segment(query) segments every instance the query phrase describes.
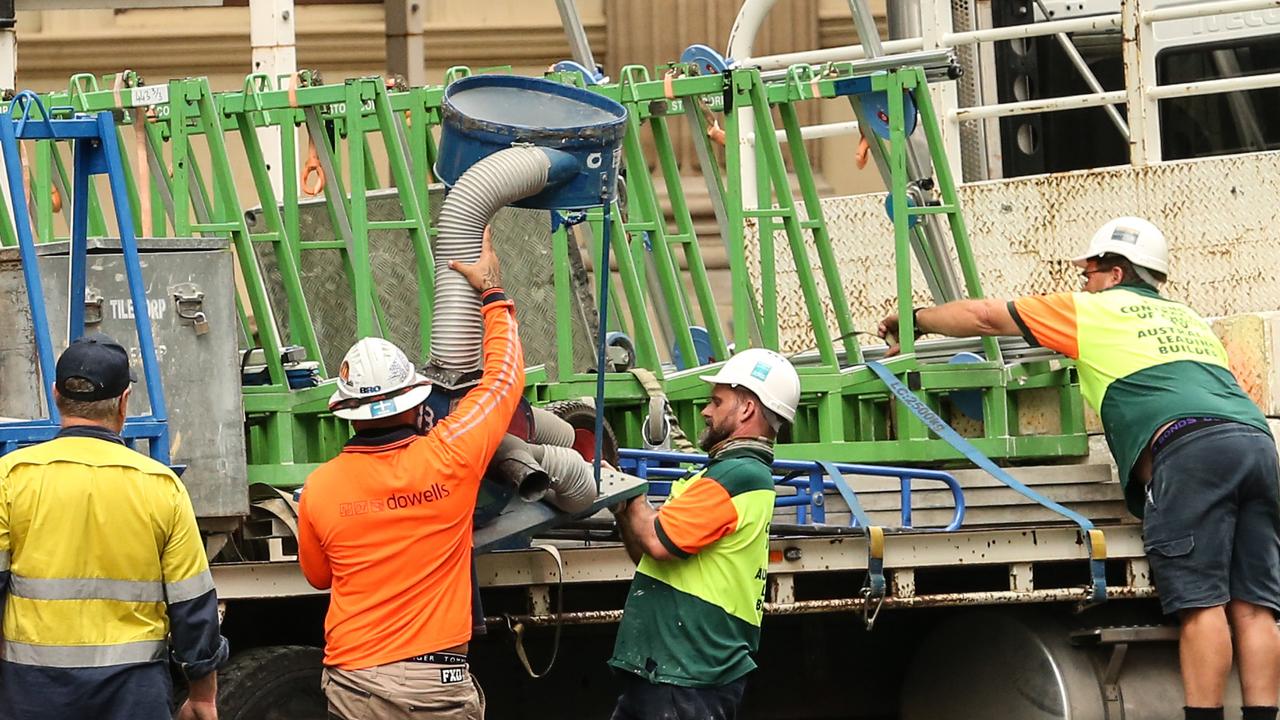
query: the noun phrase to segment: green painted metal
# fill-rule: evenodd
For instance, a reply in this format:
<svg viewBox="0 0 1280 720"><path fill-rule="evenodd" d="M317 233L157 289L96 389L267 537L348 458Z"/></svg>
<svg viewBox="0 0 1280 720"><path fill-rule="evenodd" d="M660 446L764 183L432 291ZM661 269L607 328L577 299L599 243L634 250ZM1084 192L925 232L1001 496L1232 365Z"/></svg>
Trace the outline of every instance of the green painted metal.
<svg viewBox="0 0 1280 720"><path fill-rule="evenodd" d="M986 418L973 442L996 459L1083 455L1086 447L1078 386L1071 368L1047 362L1005 367L995 341L984 343L986 362L951 367L917 359L911 325L913 216L944 214L969 297L983 295L924 74L918 67L861 76L850 63L833 63L766 77L751 67L703 77L691 66L625 67L618 83L589 88L621 102L628 110L625 208L613 207L619 234L610 328L627 332L636 346L636 363L657 375L685 432L696 433L708 391L698 369L679 371L670 364L675 348L684 359L696 357L691 327L706 327L714 358L750 345L780 346L776 272L779 251L794 258L804 308L813 328L814 349L802 366L803 405L779 455L861 462L952 462L960 458L909 413L894 412L884 385L861 365L862 354L799 122L801 103L844 102L851 78L889 96L889 138L876 141L888 163L904 355L889 364L933 409L945 412L953 391L980 391ZM392 229L408 233L414 250L421 358L428 359L433 276L428 190L444 86L410 88L367 77L326 85L307 72L288 78L249 77L241 91L214 94L202 78L169 82L169 101L155 105L143 127L153 166L150 187L133 191L151 194L155 228L170 227L176 236L207 233L232 239L246 284L242 320L251 344L263 347L270 384L243 388L252 478L283 486L297 484L314 464L330 457L348 434L347 426L326 413L327 390L290 389L280 355L286 345L301 345L311 359L323 362L301 275L304 255L313 250L340 251L359 334L381 334L387 325L370 259L371 235ZM717 228L729 260L731 313L722 319L701 251L708 237L698 237L683 186L690 174L677 162L670 121L687 122L699 147L700 167L717 207ZM309 200L297 175L286 171L280 195L272 187L258 135L279 131L285 167L296 168L314 146L323 167L323 194L332 234L325 240L301 240L299 204ZM902 91L914 95L941 199L938 206L910 208ZM565 332L555 339L558 375L530 372L527 393L535 404L594 395L595 376L572 372L573 339ZM646 391L629 373L609 373L606 413L623 445L640 446ZM572 313L569 243L584 231L599 266L601 213L594 210L583 223L553 232L555 310L559 318ZM121 128L133 132L133 77L108 92L91 75L73 77L70 92L52 97L79 110L120 110ZM1019 436L1019 410L1030 390L1056 391L1061 431L1039 436ZM396 189L403 220L370 220L366 196L379 186ZM34 197L52 198L59 157L38 156L33 172ZM257 247L271 254L281 277L285 306L273 306L264 284ZM747 199L742 181L743 152L755 152L758 193ZM754 151L743 145L737 110L749 111L754 121ZM249 203L264 209L265 227L251 232L243 217ZM248 164L253 192L239 193L232 167ZM747 242L757 242L758 288L750 270ZM52 237L56 224L51 201L39 208ZM785 149L777 137L776 116L787 139ZM196 139L208 146L207 156L193 150ZM708 130L723 127L723 146ZM471 74L464 68L453 68L450 79ZM835 307L833 329L823 307Z"/></svg>

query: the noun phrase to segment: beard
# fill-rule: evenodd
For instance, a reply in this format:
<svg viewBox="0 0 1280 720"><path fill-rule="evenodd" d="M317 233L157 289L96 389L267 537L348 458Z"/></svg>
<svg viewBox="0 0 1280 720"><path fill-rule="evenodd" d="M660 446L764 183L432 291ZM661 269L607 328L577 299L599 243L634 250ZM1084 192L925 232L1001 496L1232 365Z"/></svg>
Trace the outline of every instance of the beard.
<svg viewBox="0 0 1280 720"><path fill-rule="evenodd" d="M698 446L705 452L709 452L715 447L725 440L729 438L733 429L722 426L718 427L709 423L700 434L698 438Z"/></svg>

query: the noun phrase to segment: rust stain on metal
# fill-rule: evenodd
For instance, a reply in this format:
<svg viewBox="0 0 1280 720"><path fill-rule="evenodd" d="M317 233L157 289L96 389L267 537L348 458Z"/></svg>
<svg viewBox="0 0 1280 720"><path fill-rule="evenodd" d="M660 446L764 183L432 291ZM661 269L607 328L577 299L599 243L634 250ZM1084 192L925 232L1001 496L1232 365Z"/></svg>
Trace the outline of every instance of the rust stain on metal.
<svg viewBox="0 0 1280 720"><path fill-rule="evenodd" d="M1089 594L1085 588L1064 588L1023 591L993 591L958 593L944 593L914 596L889 596L884 599L883 608L890 609L927 608L1027 604L1061 602L1080 602L1088 600ZM593 625L618 623L622 617L622 610L602 610L513 616L487 616L484 621L492 626L518 622L528 626L544 626L559 623L570 625ZM840 612L861 612L867 603L861 597L798 601L790 603L764 603L764 614L778 616ZM1108 588L1108 599L1143 599L1156 597L1154 587L1116 586Z"/></svg>

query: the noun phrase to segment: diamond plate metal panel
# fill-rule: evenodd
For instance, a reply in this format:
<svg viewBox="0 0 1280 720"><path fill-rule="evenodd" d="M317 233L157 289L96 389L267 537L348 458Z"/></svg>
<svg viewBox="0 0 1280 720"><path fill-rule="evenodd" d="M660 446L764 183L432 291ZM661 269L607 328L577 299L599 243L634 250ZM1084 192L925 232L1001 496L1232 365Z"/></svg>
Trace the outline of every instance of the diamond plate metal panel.
<svg viewBox="0 0 1280 720"><path fill-rule="evenodd" d="M1275 268L1280 267L1280 207L1273 200L1280 195L1280 153L1270 152L1158 164L1142 168L1124 167L962 185L959 192L985 295L999 298L1079 289L1078 271L1067 261L1084 248L1095 229L1109 218L1121 215L1144 215L1161 227L1169 238L1172 254L1170 280L1163 292L1210 316L1280 309L1280 283L1275 280ZM873 331L880 317L892 309L896 291L893 273L892 226L885 214L883 193L824 199L823 208L857 329ZM777 274L781 339L784 352L800 351L812 345L812 334L793 261L779 232ZM747 242L751 282L760 288L758 245L750 225ZM915 302L929 304L921 274L914 272ZM829 297L824 302L827 325L835 330ZM814 273L820 272L811 248Z"/></svg>
<svg viewBox="0 0 1280 720"><path fill-rule="evenodd" d="M501 259L504 284L516 303L527 366L543 364L553 378L557 370L555 337L561 332L571 332L574 339L574 370L583 371L594 366L595 307L591 289L576 243L570 243L575 310L571 318L560 319L556 317L553 256L548 212L505 207L493 219L495 250ZM302 252L301 273L310 316L315 326L326 368L337 368L348 347L356 340L356 323L340 250L314 249ZM420 357L418 305L415 257L406 231L380 231L371 232L371 260L375 287L385 313L389 337L411 357ZM256 246L268 286L268 292L282 330L288 326L285 295L274 253L268 245ZM336 239L324 201L305 202L300 215L300 234L303 241ZM396 220L404 218L395 190L379 190L368 194L369 220ZM430 189L431 222L435 221L445 194L442 185ZM261 230L260 210L249 211L250 229Z"/></svg>

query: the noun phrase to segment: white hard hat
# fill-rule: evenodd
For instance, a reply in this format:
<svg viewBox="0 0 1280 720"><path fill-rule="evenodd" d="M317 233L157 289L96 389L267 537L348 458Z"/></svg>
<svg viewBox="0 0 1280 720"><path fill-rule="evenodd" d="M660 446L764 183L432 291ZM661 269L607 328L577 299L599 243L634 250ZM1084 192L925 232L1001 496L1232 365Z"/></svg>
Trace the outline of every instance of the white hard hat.
<svg viewBox="0 0 1280 720"><path fill-rule="evenodd" d="M365 420L394 415L415 407L425 401L431 391L430 381L418 373L403 351L390 342L381 338L371 337L358 340L344 356L337 379L337 389L329 399L329 409L339 418L350 420Z"/></svg>
<svg viewBox="0 0 1280 720"><path fill-rule="evenodd" d="M1149 221L1135 217L1120 217L1107 222L1095 233L1085 253L1072 261L1083 268L1088 260L1109 253L1124 257L1136 266L1149 269L1166 276L1168 272L1168 246L1163 233Z"/></svg>
<svg viewBox="0 0 1280 720"><path fill-rule="evenodd" d="M800 382L796 370L784 356L772 350L751 347L727 359L716 374L700 378L706 382L741 387L754 393L765 407L791 423L794 419L800 396Z"/></svg>

